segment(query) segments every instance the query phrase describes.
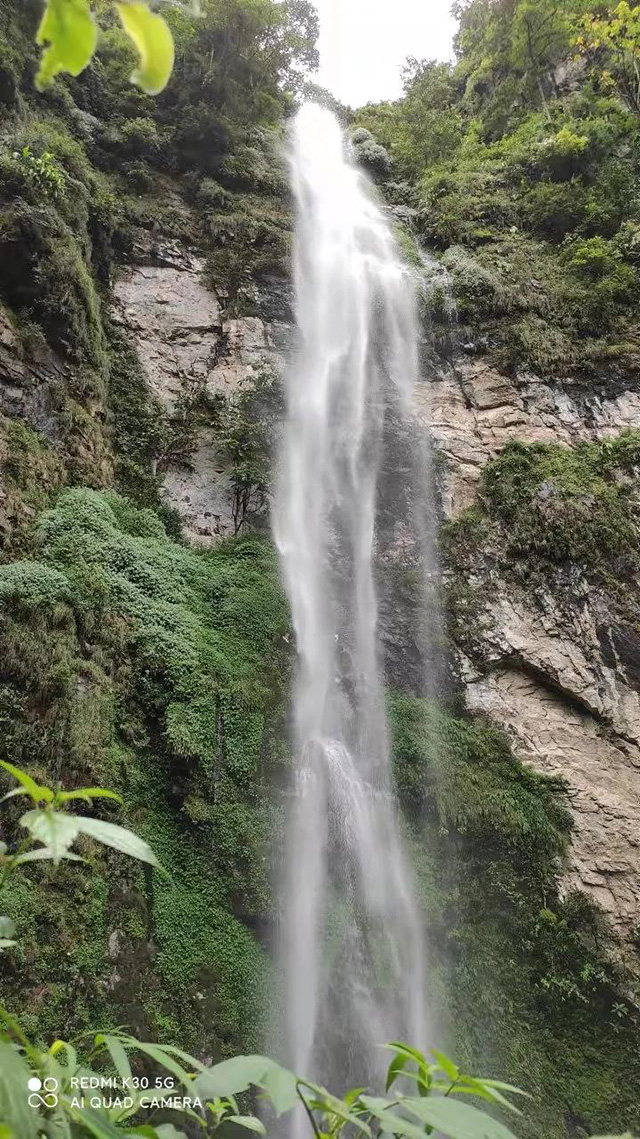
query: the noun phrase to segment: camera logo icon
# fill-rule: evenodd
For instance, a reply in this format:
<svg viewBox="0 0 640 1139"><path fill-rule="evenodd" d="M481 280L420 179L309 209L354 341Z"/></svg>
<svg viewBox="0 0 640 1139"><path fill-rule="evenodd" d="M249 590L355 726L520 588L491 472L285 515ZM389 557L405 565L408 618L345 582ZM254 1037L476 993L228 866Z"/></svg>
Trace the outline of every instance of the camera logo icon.
<svg viewBox="0 0 640 1139"><path fill-rule="evenodd" d="M55 1078L51 1077L47 1077L43 1080L34 1076L29 1079L27 1085L30 1093L28 1099L29 1106L36 1107L54 1108L58 1105L59 1099L57 1092L59 1084Z"/></svg>

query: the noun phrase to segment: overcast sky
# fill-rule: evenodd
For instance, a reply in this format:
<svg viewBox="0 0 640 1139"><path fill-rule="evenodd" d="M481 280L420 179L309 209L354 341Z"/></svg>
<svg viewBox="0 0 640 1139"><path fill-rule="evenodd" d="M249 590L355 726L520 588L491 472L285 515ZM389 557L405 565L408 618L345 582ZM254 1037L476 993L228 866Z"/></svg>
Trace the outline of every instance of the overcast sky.
<svg viewBox="0 0 640 1139"><path fill-rule="evenodd" d="M356 107L368 102L395 98L401 94L400 72L406 57L449 59L452 54L452 39L456 26L449 12L452 0L315 0L321 23L320 45L321 62L318 81L346 104Z"/></svg>

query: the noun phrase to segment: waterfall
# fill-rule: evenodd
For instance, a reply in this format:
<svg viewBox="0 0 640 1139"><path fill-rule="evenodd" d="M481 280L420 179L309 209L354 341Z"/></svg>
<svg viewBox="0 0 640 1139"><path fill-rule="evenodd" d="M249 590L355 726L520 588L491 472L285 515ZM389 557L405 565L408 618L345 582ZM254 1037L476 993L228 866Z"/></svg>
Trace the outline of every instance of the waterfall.
<svg viewBox="0 0 640 1139"><path fill-rule="evenodd" d="M376 521L385 418L392 413L408 418L418 366L413 280L400 259L390 227L368 181L350 160L340 127L330 112L308 103L295 117L290 163L297 213L294 266L299 347L287 377L287 411L274 513L274 530L293 616L298 653L298 670L294 701L295 766L282 889L284 911L282 957L288 1061L300 1074L341 1084L375 1078L389 1059L380 1045L395 1038L425 1045L424 974L421 917L414 898L412 872L402 848L390 769L390 752L381 669L375 579Z"/></svg>

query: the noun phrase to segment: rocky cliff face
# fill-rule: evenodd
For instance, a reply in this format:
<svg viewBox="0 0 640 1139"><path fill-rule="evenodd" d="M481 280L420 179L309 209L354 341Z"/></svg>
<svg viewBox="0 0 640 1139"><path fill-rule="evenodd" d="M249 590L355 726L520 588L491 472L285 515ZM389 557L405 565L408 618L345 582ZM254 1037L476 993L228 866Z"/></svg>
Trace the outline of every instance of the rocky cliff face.
<svg viewBox="0 0 640 1139"><path fill-rule="evenodd" d="M251 391L262 373L281 375L284 365L283 354L291 334L288 323L255 315L227 315L228 298L222 286L218 290L207 282L204 259L195 251L161 239L151 248L138 244L133 261L121 271L114 285L113 316L137 352L150 392L169 417L222 403L232 404ZM239 520L235 509L232 460L211 414L195 415L188 447L179 454L168 454L162 461L163 494L168 504L179 510L186 538L198 545L211 545L238 531Z"/></svg>
<svg viewBox="0 0 640 1139"><path fill-rule="evenodd" d="M622 605L613 580L594 580L587 567L565 561L540 577L513 572L519 561L488 524L471 557L463 539L448 546L445 564L445 587L466 579L466 618L457 627L455 659L467 709L506 730L518 757L538 771L566 781L574 826L565 887L581 889L604 909L631 956L637 948L640 897L640 640L629 604ZM640 392L632 378L584 378L551 383L529 373L503 374L484 358L460 356L425 383L418 393L420 417L430 423L440 459L438 466L444 514L455 519L479 501L482 470L511 442L576 445L612 439L640 425ZM537 489L540 508L552 511L560 499L552 477ZM624 595L637 591L637 577L632 574ZM586 492L582 506L587 515L595 507Z"/></svg>

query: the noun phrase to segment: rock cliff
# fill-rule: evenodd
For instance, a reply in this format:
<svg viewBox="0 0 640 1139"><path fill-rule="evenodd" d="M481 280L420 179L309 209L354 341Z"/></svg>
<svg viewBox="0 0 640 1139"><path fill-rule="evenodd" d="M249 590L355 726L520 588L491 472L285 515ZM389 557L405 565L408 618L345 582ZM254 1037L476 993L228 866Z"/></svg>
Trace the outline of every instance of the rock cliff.
<svg viewBox="0 0 640 1139"><path fill-rule="evenodd" d="M474 554L452 542L445 550L445 589L466 576L468 617L459 625L454 654L467 709L506 730L518 757L538 771L565 780L574 821L566 888L580 888L603 908L631 958L635 958L640 915L640 640L633 619L621 606L612 581L592 580L588 567L567 563L542 579L514 573L514 563L522 562L488 525L479 538L476 530ZM482 498L482 472L509 442L562 445L567 448L619 438L621 432L640 427L640 394L635 377L586 377L553 382L527 372L503 375L489 359L460 355L426 378L418 393L418 412L423 423L429 423L437 447L440 490L445 517L457 519ZM559 493L552 477L536 490L541 502L553 503ZM636 572L625 588L634 593L638 583ZM583 495L587 514L594 505Z"/></svg>

